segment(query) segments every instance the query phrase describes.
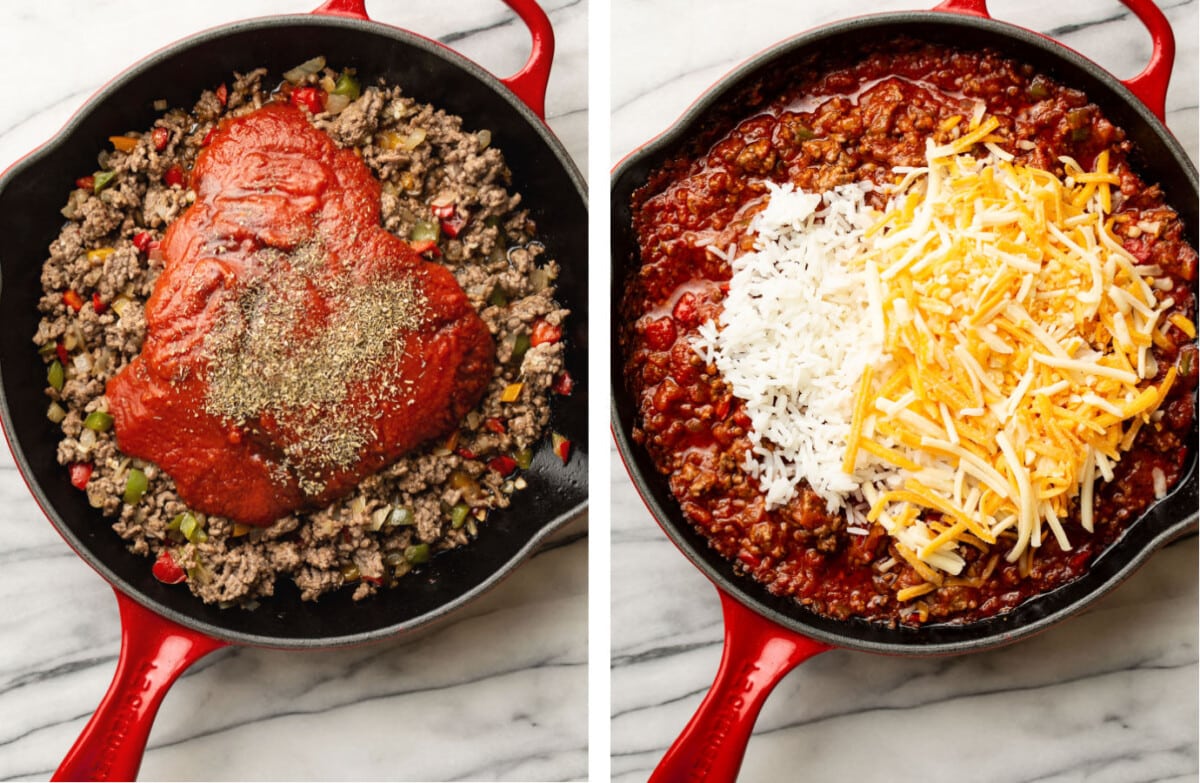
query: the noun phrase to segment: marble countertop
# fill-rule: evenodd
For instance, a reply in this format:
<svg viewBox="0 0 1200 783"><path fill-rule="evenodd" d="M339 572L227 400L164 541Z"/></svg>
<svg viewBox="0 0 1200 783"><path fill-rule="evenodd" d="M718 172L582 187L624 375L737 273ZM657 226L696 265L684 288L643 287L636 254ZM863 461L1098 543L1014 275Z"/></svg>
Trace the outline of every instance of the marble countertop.
<svg viewBox="0 0 1200 783"><path fill-rule="evenodd" d="M1006 649L961 657L905 660L837 650L820 655L788 674L767 701L750 742L740 779L747 781L1050 781L1195 781L1197 774L1197 540L1193 535L1160 551L1132 578L1086 612L1033 639ZM690 717L712 681L721 653L721 612L713 586L673 546L648 515L614 451L612 459L612 778L623 783L644 780ZM612 4L612 163L668 127L702 92L742 60L785 37L820 24L863 13L922 7L911 0L845 0L829 4L769 0L752 4L705 0L647 0ZM1081 3L993 0L993 10L1004 19L1051 34L1125 79L1139 72L1149 53L1149 36L1116 0ZM1160 0L1178 36L1178 55L1167 103L1167 123L1195 160L1197 148L1197 0Z"/></svg>
<svg viewBox="0 0 1200 783"><path fill-rule="evenodd" d="M241 648L219 651L188 671L168 694L155 725L141 772L142 779L569 780L587 776L587 518L568 524L500 586L417 639L388 641L359 648L303 653ZM69 550L33 502L6 449L0 449L0 779L47 779L102 697L115 668L119 633L115 599L106 583ZM5 4L0 13L0 48L13 69L0 117L0 171L51 136L99 86L147 53L195 32L241 18L309 11L319 0L246 0L238 4L46 0L37 3ZM368 5L375 18L441 40L501 76L517 71L528 53L528 32L502 4L488 0L456 0L452 15L439 2L375 0ZM587 2L543 0L556 32L558 50L547 98L549 124L583 170L587 152Z"/></svg>

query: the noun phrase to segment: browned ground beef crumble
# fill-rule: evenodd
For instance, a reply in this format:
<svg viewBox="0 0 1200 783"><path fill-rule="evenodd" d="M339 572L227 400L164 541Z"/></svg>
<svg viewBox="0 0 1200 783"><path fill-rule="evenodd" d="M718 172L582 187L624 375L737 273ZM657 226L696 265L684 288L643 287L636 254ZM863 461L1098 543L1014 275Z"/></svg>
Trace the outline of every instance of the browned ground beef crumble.
<svg viewBox="0 0 1200 783"><path fill-rule="evenodd" d="M174 165L189 171L207 136L222 117L242 115L270 101L279 84L262 69L233 77L223 91L205 90L191 110L169 109L146 132L127 134L138 141L132 150L101 153L100 168L115 175L103 190L80 187L71 193L63 213L67 220L43 267L42 319L34 340L50 364L57 348L68 352L66 379L61 391L47 385L46 394L65 410L58 462L95 465L86 489L90 504L115 520L113 527L134 552L155 558L165 547L186 571L188 588L205 602L254 606L258 598L273 595L278 575L292 578L306 600L350 584L356 600L370 595L417 567L427 553L459 547L478 535L490 509L506 507L524 484L519 472L505 477L487 463L500 455L523 457L546 432L550 415L549 394L563 372L563 341L547 342L526 348L532 325L540 319L559 327L568 314L553 298L558 265L546 258L519 195L508 190L509 174L501 151L491 146L489 130L464 131L462 119L404 96L398 85L372 85L338 114L320 113L311 119L341 146L355 148L382 185L383 227L407 240L418 222L438 222L432 210L452 203L466 221L457 237L440 236L438 259L451 270L492 333L497 350L495 371L484 398L446 442L430 443L362 482L356 492L319 511L288 516L263 529L237 525L224 518L195 514L208 539L191 543L169 525L188 509L177 497L171 478L152 464L120 454L112 431L96 432L82 425L89 412L106 409L105 384L139 352L145 332L144 306L163 263L157 252L140 252L132 240L146 231L155 242L196 195L163 179ZM150 481L139 502L127 505L122 499L130 469L141 469ZM296 84L328 85L340 74L327 68ZM501 402L501 393L514 382L523 384L516 402ZM65 291L76 291L85 303L77 311L63 302ZM167 146L158 152L152 134L160 127L170 134ZM470 512L455 520L454 507L466 504Z"/></svg>

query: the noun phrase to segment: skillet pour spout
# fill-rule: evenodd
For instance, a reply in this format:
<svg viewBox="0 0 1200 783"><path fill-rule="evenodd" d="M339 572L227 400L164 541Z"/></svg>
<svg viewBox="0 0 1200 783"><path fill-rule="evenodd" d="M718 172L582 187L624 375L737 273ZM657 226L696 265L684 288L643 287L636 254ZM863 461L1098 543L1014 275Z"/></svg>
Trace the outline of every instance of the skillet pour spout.
<svg viewBox="0 0 1200 783"><path fill-rule="evenodd" d="M652 776L652 781L734 780L756 717L769 691L793 666L826 649L840 648L903 656L959 654L990 649L1025 639L1086 608L1117 586L1166 543L1197 528L1197 456L1193 450L1173 491L1146 510L1093 564L1084 577L1027 601L1010 612L971 623L889 627L863 621L838 621L813 613L791 599L775 596L716 553L683 515L663 478L644 449L631 439L639 405L624 385L625 358L614 352L610 366L613 380L612 427L618 450L640 495L662 530L719 590L726 624L725 649L716 680L699 709ZM1197 178L1195 166L1162 121L1162 108L1174 50L1171 28L1154 3L1144 0L1124 2L1150 31L1155 49L1144 72L1122 82L1089 60L1040 34L991 19L984 0L949 0L933 11L864 16L821 27L772 47L742 64L703 95L673 126L622 161L613 173L610 193L613 295L609 305L613 324L621 324L620 286L639 265L640 252L632 221L632 196L661 166L685 153L698 135L712 140L738 118L739 95L757 95L758 87L816 53L846 51L903 38L969 49L986 47L1051 75L1059 82L1083 91L1115 125L1122 127L1141 152L1136 163L1146 182L1160 183L1168 203L1179 211L1189 243L1197 244ZM1198 441L1194 423L1189 442ZM621 344L614 331L611 344Z"/></svg>

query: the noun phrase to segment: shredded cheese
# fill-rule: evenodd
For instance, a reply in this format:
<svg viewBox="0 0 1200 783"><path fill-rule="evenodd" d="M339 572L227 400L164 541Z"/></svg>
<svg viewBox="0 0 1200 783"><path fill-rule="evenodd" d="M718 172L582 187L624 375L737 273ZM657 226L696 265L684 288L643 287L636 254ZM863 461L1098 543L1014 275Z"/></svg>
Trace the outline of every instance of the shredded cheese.
<svg viewBox="0 0 1200 783"><path fill-rule="evenodd" d="M1160 312L1150 272L1139 270L1112 232L1110 187L1120 183L1105 155L1097 156L1095 172L1084 172L1073 159L1062 159L1069 179L1065 183L1043 171L1020 166L985 138L998 126L988 117L972 132L942 147L928 143L925 176L911 179L909 192L894 196L864 259L881 270L886 360L876 375L899 378L884 395L877 393L860 428L883 434L874 447L955 476L948 494L925 497L879 492L871 513L891 517L902 502L922 507L913 529L928 515L956 520L913 552L923 561L955 551L969 533L986 542L1009 528L1017 533L1005 556L1013 563L1051 534L1063 550L1072 547L1060 522L1079 504L1085 529L1093 525L1091 506L1097 474L1110 475L1127 430L1142 426L1165 397L1172 375L1158 387L1145 383L1151 373L1146 358ZM969 425L946 414L975 399L984 411ZM977 506L963 524L963 501L987 491L995 504ZM982 140L990 153L981 159L963 153ZM1171 322L1186 333L1190 323ZM947 373L944 358L956 365Z"/></svg>

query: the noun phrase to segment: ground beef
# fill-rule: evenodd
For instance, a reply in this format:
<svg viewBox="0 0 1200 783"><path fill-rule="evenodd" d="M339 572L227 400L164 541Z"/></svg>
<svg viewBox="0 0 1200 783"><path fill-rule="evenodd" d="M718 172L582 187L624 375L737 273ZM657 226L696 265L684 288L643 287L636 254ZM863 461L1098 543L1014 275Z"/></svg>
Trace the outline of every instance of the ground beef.
<svg viewBox="0 0 1200 783"><path fill-rule="evenodd" d="M528 344L535 321L560 325L568 314L553 298L558 265L546 257L518 194L508 191L509 170L487 131L464 131L462 119L408 98L396 85L372 84L338 113L322 112L311 119L341 146L355 147L382 184L382 224L403 239L438 222L452 204L451 226L431 252L450 268L490 330L497 349L496 366L485 396L447 441L429 444L363 481L354 493L319 511L288 516L263 529L189 511L176 495L171 478L154 465L120 454L112 432L84 427L89 412L106 410L105 384L140 351L146 327L143 307L163 263L155 248L167 227L196 197L173 176L191 168L208 135L222 117L242 115L302 85L270 82L264 69L235 75L221 90L205 90L191 110L167 110L146 133L127 133L136 146L100 154L99 169L113 176L102 188L82 178L62 209L67 222L50 247L42 272L41 321L34 340L49 366L60 359L66 372L60 389L48 384L46 392L62 415L59 463L94 467L85 487L90 504L114 520L112 526L134 552L156 558L165 548L186 571L188 588L207 603L252 605L273 593L280 574L292 578L306 601L351 584L357 600L395 582L434 553L462 545L477 536L491 509L506 507L525 482L504 460L524 463L548 427L550 389L563 375L563 341ZM149 487L135 504L122 499L131 470L143 471ZM325 68L302 82L331 91L338 73ZM178 528L187 513L204 533L187 538ZM517 400L503 403L500 395L519 382Z"/></svg>

